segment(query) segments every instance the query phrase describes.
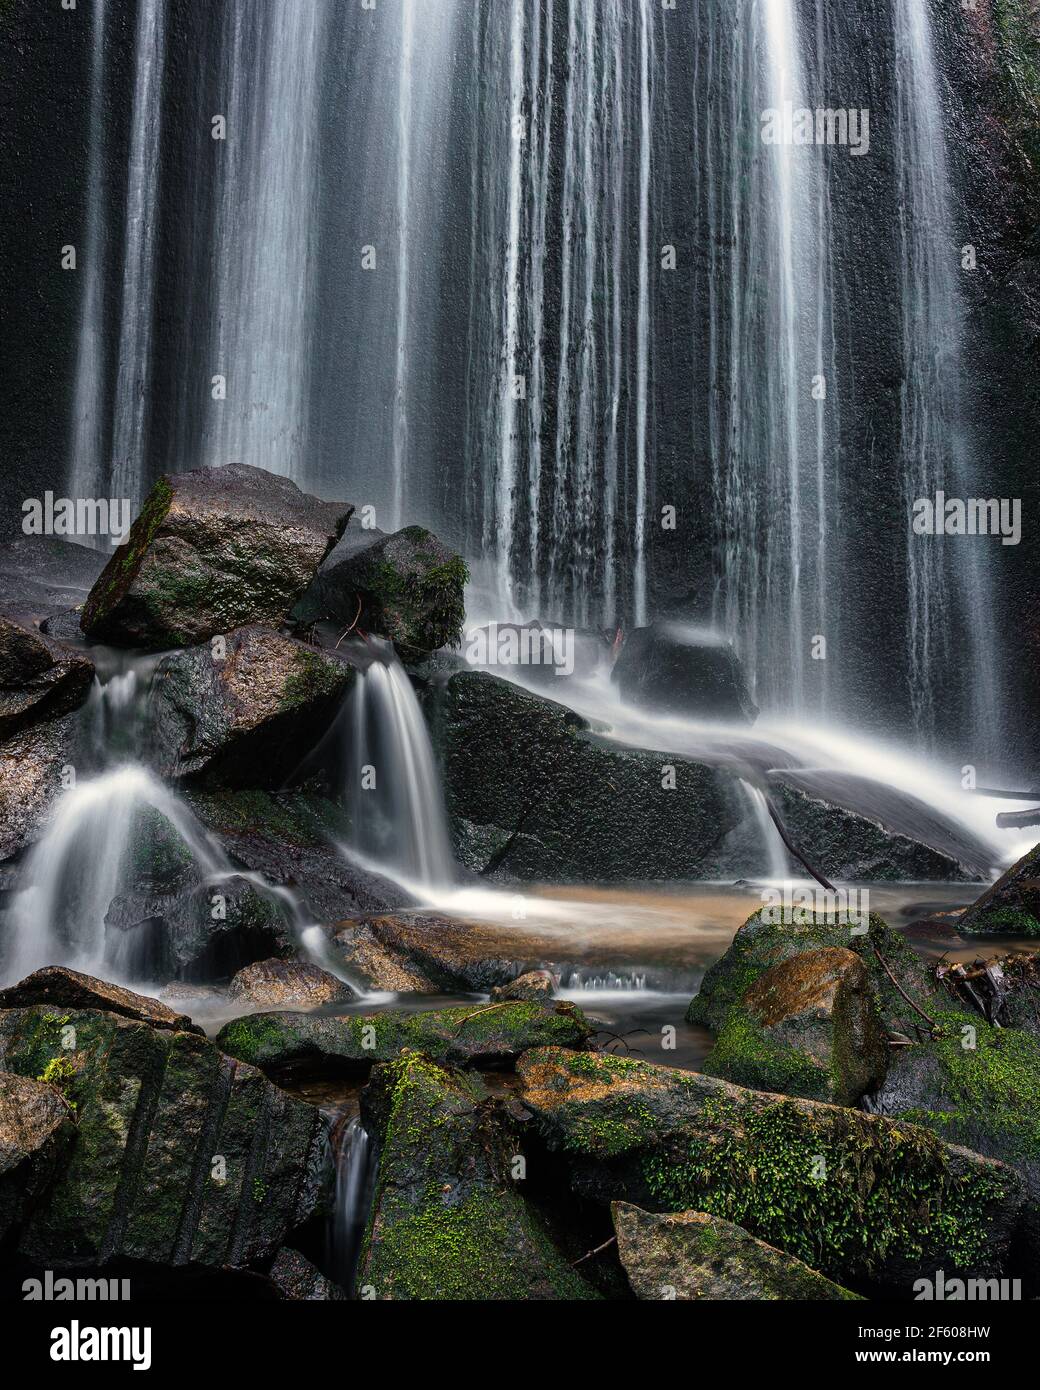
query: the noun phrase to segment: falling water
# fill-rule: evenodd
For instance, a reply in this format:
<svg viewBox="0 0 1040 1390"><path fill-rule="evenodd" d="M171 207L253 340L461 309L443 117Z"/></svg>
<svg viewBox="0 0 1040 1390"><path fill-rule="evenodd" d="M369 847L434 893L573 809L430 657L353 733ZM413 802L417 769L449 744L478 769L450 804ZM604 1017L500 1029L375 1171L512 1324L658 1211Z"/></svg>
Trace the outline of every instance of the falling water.
<svg viewBox="0 0 1040 1390"><path fill-rule="evenodd" d="M213 140L213 157L221 166L216 234L216 283L207 382L212 375L226 378L226 399L209 400L204 458L211 465L237 460L300 480L306 477L305 459L314 245L314 212L317 195L318 108L328 7L327 0L293 4L254 4L247 0L229 0L224 9L223 114L226 118L226 140Z"/></svg>
<svg viewBox="0 0 1040 1390"><path fill-rule="evenodd" d="M83 285L77 343L74 395L71 422L69 491L73 498L99 497L107 492L107 475L102 463L108 424L104 401L106 356L103 320L105 245L105 181L103 176L106 133L104 104L105 82L106 0L93 0L90 77L91 88L86 179L87 199L82 271Z"/></svg>
<svg viewBox="0 0 1040 1390"><path fill-rule="evenodd" d="M360 673L352 696L352 723L347 794L353 818L353 850L408 882L428 887L449 885L457 875L429 733L416 695L401 663L387 650L383 660L377 660Z"/></svg>
<svg viewBox="0 0 1040 1390"><path fill-rule="evenodd" d="M357 1116L342 1122L333 1135L335 1155L335 1194L330 1233L331 1261L334 1278L345 1291L352 1292L358 1260L372 1202L376 1175L376 1156L371 1137Z"/></svg>
<svg viewBox="0 0 1040 1390"><path fill-rule="evenodd" d="M138 8L124 230L122 292L113 420L112 496L131 499L136 513L145 474L149 395L152 371L153 313L157 238L157 198L162 120L161 95L166 39L166 0L141 0Z"/></svg>
<svg viewBox="0 0 1040 1390"><path fill-rule="evenodd" d="M901 395L904 496L908 544L909 628L907 633L911 704L916 734L925 747L932 745L937 713L946 694L944 673L953 668L967 675L976 761L994 748L1000 726L987 584L978 543L909 534L913 503L918 498L934 499L938 491L966 498L980 482L965 410L962 347L965 313L958 280L959 240L954 218L946 150L946 127L931 34L928 0L896 0L893 9L895 30L900 228L902 241L903 381ZM965 659L953 658L953 641L966 646Z"/></svg>

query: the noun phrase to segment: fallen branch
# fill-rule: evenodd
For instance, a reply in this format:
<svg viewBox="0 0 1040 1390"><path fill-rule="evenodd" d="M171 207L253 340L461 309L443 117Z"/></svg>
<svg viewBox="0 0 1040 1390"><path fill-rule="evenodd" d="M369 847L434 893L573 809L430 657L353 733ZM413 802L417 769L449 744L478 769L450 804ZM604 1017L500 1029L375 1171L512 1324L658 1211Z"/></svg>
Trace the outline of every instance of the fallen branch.
<svg viewBox="0 0 1040 1390"><path fill-rule="evenodd" d="M933 1031L939 1026L903 989L895 978L876 944L872 944L874 953L894 986L905 1001L926 1020Z"/></svg>
<svg viewBox="0 0 1040 1390"><path fill-rule="evenodd" d="M572 1263L570 1267L575 1268L587 1260L600 1253L616 1242L617 1239L616 1234Z"/></svg>
<svg viewBox="0 0 1040 1390"><path fill-rule="evenodd" d="M765 800L768 811L772 821L787 848L815 880L821 884L827 891L836 892L835 887L822 874L817 871L790 837L771 799L767 794Z"/></svg>

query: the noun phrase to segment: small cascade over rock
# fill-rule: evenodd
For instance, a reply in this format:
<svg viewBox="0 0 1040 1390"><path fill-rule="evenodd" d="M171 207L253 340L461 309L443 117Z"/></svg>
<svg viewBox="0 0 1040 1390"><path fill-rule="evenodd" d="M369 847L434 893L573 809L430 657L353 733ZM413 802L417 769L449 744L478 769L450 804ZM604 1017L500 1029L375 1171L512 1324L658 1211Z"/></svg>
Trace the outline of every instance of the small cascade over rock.
<svg viewBox="0 0 1040 1390"><path fill-rule="evenodd" d="M352 1291L365 1230L374 1193L377 1157L372 1138L358 1115L343 1120L333 1131L332 1139L335 1167L335 1195L329 1231L329 1258L334 1278L348 1293Z"/></svg>

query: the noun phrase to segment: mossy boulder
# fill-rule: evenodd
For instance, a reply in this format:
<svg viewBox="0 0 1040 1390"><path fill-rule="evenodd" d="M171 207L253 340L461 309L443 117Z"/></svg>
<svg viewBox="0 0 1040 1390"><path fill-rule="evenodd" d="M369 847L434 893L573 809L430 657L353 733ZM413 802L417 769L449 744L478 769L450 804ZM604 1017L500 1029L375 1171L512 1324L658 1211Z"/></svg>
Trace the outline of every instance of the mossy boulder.
<svg viewBox="0 0 1040 1390"><path fill-rule="evenodd" d="M797 1259L757 1239L727 1220L701 1212L651 1213L629 1203L612 1203L619 1257L636 1297L644 1300L853 1301L860 1297L827 1279Z"/></svg>
<svg viewBox="0 0 1040 1390"><path fill-rule="evenodd" d="M580 717L564 707L483 672L462 671L452 676L430 705L431 724L445 779L445 796L456 852L464 864L490 878L564 882L635 880L710 877L728 833L745 814L728 780L716 770L667 755L624 748L596 738ZM665 766L675 769L674 786Z"/></svg>
<svg viewBox="0 0 1040 1390"><path fill-rule="evenodd" d="M617 1056L549 1049L526 1052L518 1064L521 1104L536 1117L547 1144L567 1161L573 1191L599 1201L628 1201L653 1212L699 1211L725 1219L839 1282L874 1284L908 1297L913 1279L941 1269L996 1275L1006 1268L1023 1203L1023 1180L1011 1167L942 1141L927 1128L816 1102L764 1094L712 1078Z"/></svg>
<svg viewBox="0 0 1040 1390"><path fill-rule="evenodd" d="M435 1061L481 1067L512 1066L525 1050L548 1045L579 1048L587 1045L592 1029L579 1010L571 1003L514 1002L492 1005L477 1003L423 1012L394 1010L338 1016L292 1012L257 1013L234 1019L221 1029L216 1042L226 1052L276 1075L286 1072L363 1074L376 1062L391 1060L406 1049L419 1050Z"/></svg>
<svg viewBox="0 0 1040 1390"><path fill-rule="evenodd" d="M968 934L996 934L1008 936L1040 937L1040 844L1025 854L971 905L957 921L958 931Z"/></svg>
<svg viewBox="0 0 1040 1390"><path fill-rule="evenodd" d="M0 741L29 725L67 713L79 707L86 698L94 678L94 664L86 654L48 638L29 622L0 614Z"/></svg>
<svg viewBox="0 0 1040 1390"><path fill-rule="evenodd" d="M295 609L294 618L303 623L328 620L388 638L404 661L421 661L439 648L460 646L465 615L464 591L469 575L463 559L422 526L410 526L388 535L375 530L350 530L325 561L314 582Z"/></svg>
<svg viewBox="0 0 1040 1390"><path fill-rule="evenodd" d="M741 1005L748 990L767 969L803 953L832 948L851 951L861 958L880 1009L881 1021L888 1030L909 1033L927 1020L908 1003L904 993L924 1010L950 1005L950 995L936 978L934 970L876 914L870 913L866 923L842 920L838 912L813 912L766 906L753 914L739 929L725 954L706 971L700 990L687 1009L687 1020L720 1033L734 1007Z"/></svg>
<svg viewBox="0 0 1040 1390"><path fill-rule="evenodd" d="M51 1083L5 1072L0 1072L0 1243L7 1237L8 1232L28 1219L36 1203L44 1194L63 1160L65 1150L74 1138L73 1113L59 1089Z"/></svg>
<svg viewBox="0 0 1040 1390"><path fill-rule="evenodd" d="M177 1013L158 1000L66 967L46 967L34 972L16 984L0 991L0 1010L24 1008L42 1003L60 1009L97 1009L147 1023L156 1028L201 1032L186 1015Z"/></svg>
<svg viewBox="0 0 1040 1390"><path fill-rule="evenodd" d="M29 1260L51 1267L94 1266L119 1257L163 1265L238 1266L270 1258L315 1208L326 1151L326 1124L317 1110L279 1091L255 1069L230 1059L200 1035L161 1028L99 1010L37 1006L0 1012L0 1067L24 1077L47 1079L57 1086L75 1115L75 1133L56 1176L19 1231L18 1248Z"/></svg>
<svg viewBox="0 0 1040 1390"><path fill-rule="evenodd" d="M377 1068L362 1097L362 1117L377 1140L380 1154L372 1214L361 1254L357 1285L364 1295L391 1300L482 1301L587 1299L597 1296L556 1247L540 1214L524 1197L513 1176L519 1147L501 1112L477 1078L440 1067L419 1053L411 1052Z"/></svg>
<svg viewBox="0 0 1040 1390"><path fill-rule="evenodd" d="M843 947L825 947L802 952L770 967L757 978L727 1014L712 1051L703 1066L704 1072L746 1086L850 1106L883 1081L888 1062L888 1044L868 971L860 955Z"/></svg>
<svg viewBox="0 0 1040 1390"><path fill-rule="evenodd" d="M160 768L166 775L209 785L276 789L288 783L342 706L356 676L354 668L334 652L326 652L264 627L243 627L228 633L217 648L212 644L187 648L162 659L152 681L156 751Z"/></svg>
<svg viewBox="0 0 1040 1390"><path fill-rule="evenodd" d="M345 528L353 509L348 504L325 502L303 493L290 479L235 463L164 476L155 484L125 542L113 556L90 591L81 616L82 630L95 641L154 650L193 645L247 624L278 624L286 617Z"/></svg>

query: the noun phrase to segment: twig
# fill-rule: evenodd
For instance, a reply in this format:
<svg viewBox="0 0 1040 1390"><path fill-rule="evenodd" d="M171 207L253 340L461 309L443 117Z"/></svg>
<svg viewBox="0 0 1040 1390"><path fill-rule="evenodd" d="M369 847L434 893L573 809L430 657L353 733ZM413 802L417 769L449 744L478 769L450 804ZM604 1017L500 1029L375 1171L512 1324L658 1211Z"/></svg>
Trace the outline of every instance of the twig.
<svg viewBox="0 0 1040 1390"><path fill-rule="evenodd" d="M929 1023L931 1029L935 1030L938 1025L903 989L893 975L876 944L872 943L874 952L877 958L894 986L906 1002Z"/></svg>
<svg viewBox="0 0 1040 1390"><path fill-rule="evenodd" d="M486 1006L467 1015L461 1020L453 1036L457 1037L466 1023L471 1019L487 1012L507 1007L517 1001L509 1000Z"/></svg>
<svg viewBox="0 0 1040 1390"><path fill-rule="evenodd" d="M362 607L362 599L359 594L357 612L354 619L348 628L342 632L336 642L334 650L338 648L340 644L355 628L361 615Z"/></svg>
<svg viewBox="0 0 1040 1390"><path fill-rule="evenodd" d="M606 1249L617 1241L617 1237L614 1235L600 1245L588 1252L577 1260L573 1262L570 1267L574 1268Z"/></svg>
<svg viewBox="0 0 1040 1390"><path fill-rule="evenodd" d="M768 811L773 823L787 848L799 861L814 879L830 892L836 892L835 886L813 867L802 852L789 836L783 823L770 797L765 794L765 800Z"/></svg>

